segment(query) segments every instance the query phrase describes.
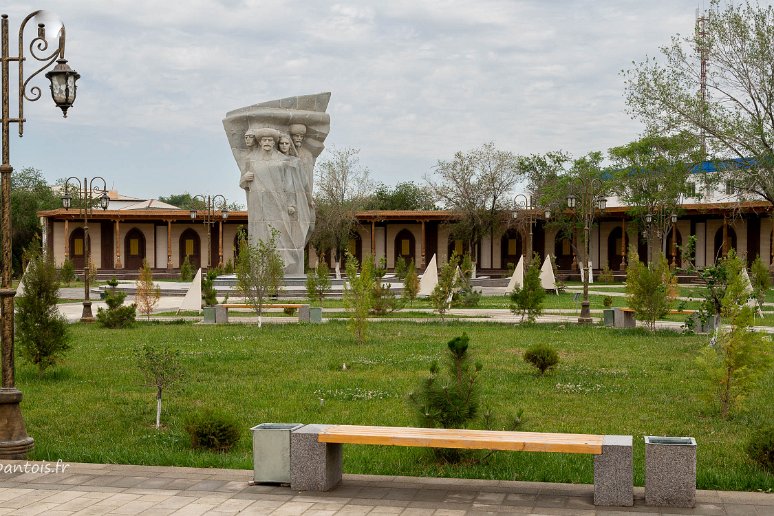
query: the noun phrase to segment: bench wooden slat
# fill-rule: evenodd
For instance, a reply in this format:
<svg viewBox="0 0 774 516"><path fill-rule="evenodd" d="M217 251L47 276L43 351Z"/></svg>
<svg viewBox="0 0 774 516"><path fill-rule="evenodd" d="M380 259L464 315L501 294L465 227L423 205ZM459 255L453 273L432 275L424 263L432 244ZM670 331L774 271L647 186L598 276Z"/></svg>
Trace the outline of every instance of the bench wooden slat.
<svg viewBox="0 0 774 516"><path fill-rule="evenodd" d="M262 308L300 308L306 305L302 304L264 304ZM220 305L226 308L233 308L254 309L254 306L249 304L227 303Z"/></svg>
<svg viewBox="0 0 774 516"><path fill-rule="evenodd" d="M457 429L411 428L403 427L380 427L349 425L334 425L326 428L319 434L318 441L327 443L384 445L497 450L602 454L603 435L550 433L515 432Z"/></svg>

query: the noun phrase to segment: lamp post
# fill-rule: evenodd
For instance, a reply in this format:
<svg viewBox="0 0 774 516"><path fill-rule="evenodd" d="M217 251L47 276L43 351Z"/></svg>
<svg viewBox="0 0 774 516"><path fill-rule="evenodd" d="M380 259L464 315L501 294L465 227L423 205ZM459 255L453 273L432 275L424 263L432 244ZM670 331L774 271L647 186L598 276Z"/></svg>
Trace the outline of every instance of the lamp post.
<svg viewBox="0 0 774 516"><path fill-rule="evenodd" d="M62 203L65 210L69 210L72 203L72 197L69 192L70 183L74 182L78 193L78 197L81 201L79 208L79 218L83 218L84 242L84 298L81 322L93 322L94 318L92 313L89 288L90 272L90 242L88 228L88 216L93 213L94 203L94 193L100 194L99 203L101 210L107 210L109 203L105 179L99 176L95 176L90 180L86 178L80 179L76 177L68 177L65 182L65 192L62 198ZM93 187L95 181L101 181L102 185L101 189Z"/></svg>
<svg viewBox="0 0 774 516"><path fill-rule="evenodd" d="M528 247L525 259L525 268L529 266L533 253L533 227L536 221L535 211L537 207L533 201L533 197L522 194L517 194L515 197L515 203L518 208L527 211L528 209L527 221L529 228L528 243ZM549 208L544 211L544 216L546 220L550 219L551 213ZM519 211L512 211L512 218L516 220L519 216Z"/></svg>
<svg viewBox="0 0 774 516"><path fill-rule="evenodd" d="M43 12L35 11L24 18L20 26L18 40L18 56L9 56L9 22L7 14L3 14L0 19L0 72L2 87L2 163L0 167L0 190L2 235L0 239L2 250L2 284L0 288L0 333L2 340L2 387L0 391L0 459L24 459L35 444L33 438L27 435L20 407L22 394L15 386L14 349L14 300L15 290L11 288L12 260L10 195L12 167L10 163L10 123L17 123L21 138L25 120L23 113L23 104L25 99L31 102L38 100L42 95L38 86L27 87L32 78L56 62L54 68L47 73L54 102L66 116L67 110L75 101L77 73L69 68L64 58L65 44L65 31L63 26L60 31L57 48L49 55L44 24L38 23L36 36L29 44L29 57L24 56L24 33L28 22ZM12 118L10 114L10 62L18 63L18 89L17 116ZM39 69L25 78L23 66L25 61L35 60L43 63Z"/></svg>
<svg viewBox="0 0 774 516"><path fill-rule="evenodd" d="M600 181L596 179L592 179L581 184L580 206L578 206L578 198L572 194L568 195L567 204L569 208L575 210L576 206L579 207L583 218L584 228L584 252L585 250L584 263L581 264L581 271L585 270L585 274L583 274L583 299L581 305L581 312L577 322L584 324L588 324L593 323L590 312L590 304L588 294L589 277L591 272L590 253L590 230L594 220L596 210L605 211L607 199L601 195L596 195L602 186Z"/></svg>
<svg viewBox="0 0 774 516"><path fill-rule="evenodd" d="M204 217L202 222L207 225L207 240L208 268L212 266L211 253L211 228L216 219L215 214L215 203L219 197L221 201L220 218L220 222L225 221L229 217L229 212L226 206L226 198L222 195L218 194L213 196L207 195L196 195L191 198L194 200L199 199L205 204ZM222 243L222 224L219 233L219 259L218 266L222 265L223 260ZM192 208L190 211L190 217L192 221L196 220L199 210Z"/></svg>

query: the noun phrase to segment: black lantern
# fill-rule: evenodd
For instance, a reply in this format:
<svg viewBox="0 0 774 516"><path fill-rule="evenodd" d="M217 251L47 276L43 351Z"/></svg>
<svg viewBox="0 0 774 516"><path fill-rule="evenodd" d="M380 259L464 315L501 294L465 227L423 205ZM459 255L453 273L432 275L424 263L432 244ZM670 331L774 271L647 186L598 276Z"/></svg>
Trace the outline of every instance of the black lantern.
<svg viewBox="0 0 774 516"><path fill-rule="evenodd" d="M61 198L63 207L68 211L71 206L71 204L72 196L66 191L64 195Z"/></svg>
<svg viewBox="0 0 774 516"><path fill-rule="evenodd" d="M66 59L62 58L57 60L57 65L45 75L50 80L50 84L52 96L55 103L63 112L64 117L66 118L68 109L73 105L76 97L76 81L81 77L78 73L70 68Z"/></svg>
<svg viewBox="0 0 774 516"><path fill-rule="evenodd" d="M107 209L109 205L109 197L106 192L103 191L102 195L100 197L100 206L103 210L107 210Z"/></svg>

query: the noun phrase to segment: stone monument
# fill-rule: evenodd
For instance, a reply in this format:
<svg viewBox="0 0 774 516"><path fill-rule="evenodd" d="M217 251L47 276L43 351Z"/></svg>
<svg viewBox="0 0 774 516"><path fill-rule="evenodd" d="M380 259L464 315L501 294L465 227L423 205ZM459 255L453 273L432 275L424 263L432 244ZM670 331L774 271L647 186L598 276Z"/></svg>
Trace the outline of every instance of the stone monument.
<svg viewBox="0 0 774 516"><path fill-rule="evenodd" d="M315 160L324 148L323 144L330 130L330 118L326 111L331 93L320 94L292 97L260 103L228 112L223 121L225 131L240 172L239 184L246 192L248 215L248 232L250 244L256 245L259 240L268 241L274 229L278 232L277 249L284 263L286 276L300 276L304 274L304 248L315 225L315 206L313 198L313 181Z"/></svg>

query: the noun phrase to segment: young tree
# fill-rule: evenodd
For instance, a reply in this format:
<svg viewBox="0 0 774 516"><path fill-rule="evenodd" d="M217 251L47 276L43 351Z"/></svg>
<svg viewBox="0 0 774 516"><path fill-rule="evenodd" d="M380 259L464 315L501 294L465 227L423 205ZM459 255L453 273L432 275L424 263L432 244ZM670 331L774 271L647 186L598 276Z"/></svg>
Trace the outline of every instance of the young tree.
<svg viewBox="0 0 774 516"><path fill-rule="evenodd" d="M751 284L756 301L758 305L758 311L762 310L767 293L771 287L771 276L768 269L763 263L759 255L756 257L751 266L750 272L751 280Z"/></svg>
<svg viewBox="0 0 774 516"><path fill-rule="evenodd" d="M313 272L307 274L306 286L308 298L312 301L322 302L327 292L330 291L331 285L328 266L323 260L319 260L317 266Z"/></svg>
<svg viewBox="0 0 774 516"><path fill-rule="evenodd" d="M363 344L367 339L367 333L368 317L373 305L374 265L370 258L364 261L358 275L358 263L356 258L348 254L346 261L346 271L348 280L345 284L343 296L345 306L350 313L350 325L358 344Z"/></svg>
<svg viewBox="0 0 774 516"><path fill-rule="evenodd" d="M421 426L431 428L464 428L477 417L480 401L480 386L477 380L483 366L478 362L474 363L469 350L469 336L464 333L448 342L445 357L447 364L447 377L440 377L438 362L432 362L430 369L430 376L424 380L415 392L410 393L409 398L413 403Z"/></svg>
<svg viewBox="0 0 774 516"><path fill-rule="evenodd" d="M671 215L676 214L680 206L681 196L689 193L690 179L694 164L701 159L699 140L693 134L685 131L672 136L663 136L656 134L650 134L626 145L612 148L608 151L617 169L613 189L628 206L628 213L640 222L640 227L649 227L648 245L658 244L650 249L651 256L656 256L656 251L666 254L665 239L671 226ZM651 223L645 224L647 215L650 215Z"/></svg>
<svg viewBox="0 0 774 516"><path fill-rule="evenodd" d="M24 280L24 293L17 298L15 319L16 329L16 338L21 356L26 360L37 367L41 376L48 367L54 366L69 348L69 331L66 319L57 310L59 284L57 271L53 261L42 255L37 255L31 259Z"/></svg>
<svg viewBox="0 0 774 516"><path fill-rule="evenodd" d="M721 312L724 318L731 323L731 331L720 331L712 344L702 350L696 362L705 373L711 398L719 403L721 417L726 418L749 394L757 385L760 379L771 366L772 361L770 338L752 330L753 314L751 307L743 302L747 299L748 286L741 273L745 263L732 252L722 265L725 272L726 286L721 302Z"/></svg>
<svg viewBox="0 0 774 516"><path fill-rule="evenodd" d="M141 313L145 315L148 321L155 306L157 305L160 298L160 287L154 284L152 271L146 259L140 269L139 279L136 283L136 292L135 296L137 305Z"/></svg>
<svg viewBox="0 0 774 516"><path fill-rule="evenodd" d="M666 134L681 130L706 135L707 155L739 159L740 167L730 167L726 170L742 193L774 203L774 97L771 93L772 75L771 64L774 60L774 8L753 3L723 2L712 0L704 22L704 29L684 38L673 36L671 43L661 48L662 59L648 58L624 72L626 101L631 114L645 123L649 130ZM702 93L700 62L696 55L697 48L709 62L706 73L706 94Z"/></svg>
<svg viewBox="0 0 774 516"><path fill-rule="evenodd" d="M167 348L159 348L145 343L141 350L136 351L135 355L137 366L142 372L145 378L147 386L156 387L156 398L157 402L156 417L156 428L160 429L163 390L179 379L182 375L182 369L180 363L180 352L176 350L171 350Z"/></svg>
<svg viewBox="0 0 774 516"><path fill-rule="evenodd" d="M248 304L252 305L258 317L258 327L262 327L262 316L263 306L269 296L278 294L284 275L284 265L276 247L278 231L272 228L272 233L268 242L259 239L256 246L246 241L242 243L236 268L237 284L238 289Z"/></svg>
<svg viewBox="0 0 774 516"><path fill-rule="evenodd" d="M659 258L648 265L642 264L636 251L633 247L629 251L630 259L627 269L626 289L628 305L635 310L637 319L644 321L651 331L655 331L655 321L669 313L673 297L669 287L673 284L673 275L664 256L659 254Z"/></svg>
<svg viewBox="0 0 774 516"><path fill-rule="evenodd" d="M426 176L427 182L437 201L446 209L457 212L459 219L452 231L454 235L468 242L469 253L477 262L478 258L474 253L476 244L484 234L493 236L503 224L502 215L511 204L511 193L519 178L518 159L514 154L496 149L492 141L466 153L457 152L451 161L439 160L435 168L436 181Z"/></svg>
<svg viewBox="0 0 774 516"><path fill-rule="evenodd" d="M443 320L446 312L449 308L454 294L461 286L462 278L458 273L460 257L454 252L447 262L440 268L438 276L438 283L431 293L429 297L431 304L436 312L438 312Z"/></svg>
<svg viewBox="0 0 774 516"><path fill-rule="evenodd" d="M373 188L367 168L360 165L358 148L332 149L329 158L317 164L316 171L316 193L315 200L317 213L315 227L310 238L310 243L318 250L333 249L335 259L338 264L358 223L356 213L363 209Z"/></svg>
<svg viewBox="0 0 774 516"><path fill-rule="evenodd" d="M12 257L13 269L18 273L23 272L22 254L26 243L32 241L35 237L40 238L41 234L40 220L37 214L38 211L61 208L61 200L44 178L41 171L34 168L27 167L20 170L15 170L11 176L11 190L10 205L12 236Z"/></svg>
<svg viewBox="0 0 774 516"><path fill-rule="evenodd" d="M408 264L408 268L403 285L403 298L408 300L411 305L418 295L420 283L413 260Z"/></svg>
<svg viewBox="0 0 774 516"><path fill-rule="evenodd" d="M214 286L214 281L217 277L217 271L214 269L209 269L206 274L203 275L201 279L201 284L202 300L205 306L213 306L218 304L217 297L217 292Z"/></svg>
<svg viewBox="0 0 774 516"><path fill-rule="evenodd" d="M518 285L510 295L510 299L512 303L511 310L514 314L520 313L522 323L526 314L529 323L534 323L537 316L542 313L542 303L545 296L545 290L542 286L540 276L540 263L539 256L536 255L530 262L524 277L524 285L520 287Z"/></svg>
<svg viewBox="0 0 774 516"><path fill-rule="evenodd" d="M392 190L383 184L379 184L372 195L368 200L365 206L366 210L434 210L436 209L432 194L428 188L417 185L412 182L398 182Z"/></svg>

